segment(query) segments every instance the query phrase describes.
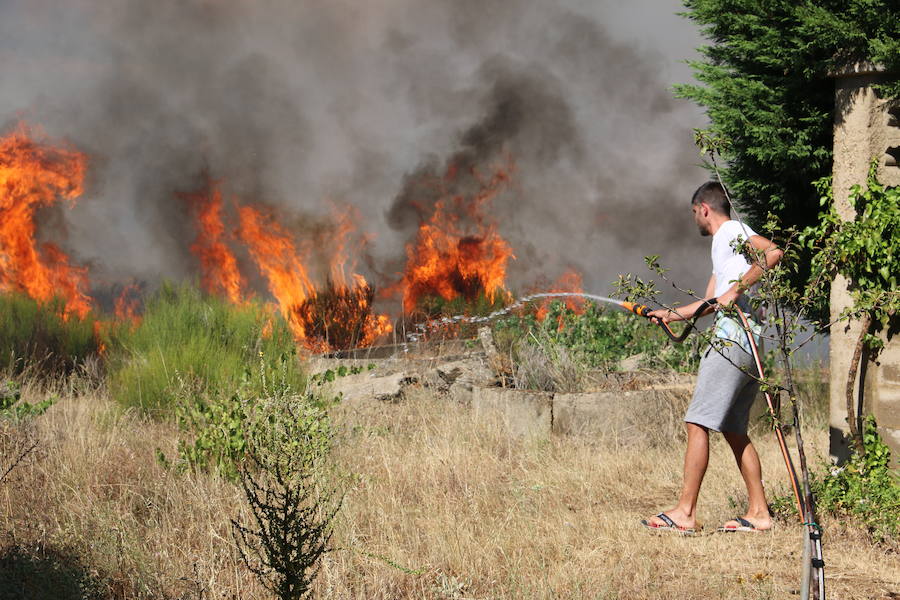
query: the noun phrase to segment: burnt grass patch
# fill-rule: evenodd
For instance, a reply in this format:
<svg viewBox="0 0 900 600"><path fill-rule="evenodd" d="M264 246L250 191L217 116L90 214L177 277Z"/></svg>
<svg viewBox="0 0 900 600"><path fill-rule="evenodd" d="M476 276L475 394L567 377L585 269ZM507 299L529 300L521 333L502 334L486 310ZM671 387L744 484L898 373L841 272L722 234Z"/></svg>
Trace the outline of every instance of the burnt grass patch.
<svg viewBox="0 0 900 600"><path fill-rule="evenodd" d="M95 570L84 564L75 553L63 548L57 548L41 544L31 548L15 543L9 543L0 548L0 600L107 600L114 597L110 583Z"/></svg>

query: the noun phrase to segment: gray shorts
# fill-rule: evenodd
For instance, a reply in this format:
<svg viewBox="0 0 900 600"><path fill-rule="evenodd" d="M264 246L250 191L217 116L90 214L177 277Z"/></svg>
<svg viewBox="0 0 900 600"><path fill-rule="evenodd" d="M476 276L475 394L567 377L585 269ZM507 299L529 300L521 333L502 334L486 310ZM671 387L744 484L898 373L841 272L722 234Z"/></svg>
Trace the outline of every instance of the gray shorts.
<svg viewBox="0 0 900 600"><path fill-rule="evenodd" d="M759 383L749 374L758 375L753 357L738 345L732 344L719 350L708 347L700 363L697 382L692 401L684 417L685 422L693 423L720 432L747 433L750 409L759 389Z"/></svg>

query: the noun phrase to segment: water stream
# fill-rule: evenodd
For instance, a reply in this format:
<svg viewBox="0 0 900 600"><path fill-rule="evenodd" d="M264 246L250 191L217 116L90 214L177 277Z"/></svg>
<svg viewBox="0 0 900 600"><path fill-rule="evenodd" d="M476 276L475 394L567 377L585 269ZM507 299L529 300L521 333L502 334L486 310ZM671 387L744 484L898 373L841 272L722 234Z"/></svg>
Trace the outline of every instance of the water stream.
<svg viewBox="0 0 900 600"><path fill-rule="evenodd" d="M511 305L482 316L455 315L438 319L434 319L416 325L417 332L407 334L407 341L413 342L419 341L429 328L435 328L448 325L463 323L482 323L490 321L506 314L523 306L527 303L536 299L545 298L555 298L578 297L607 303L622 307L622 301L603 296L580 292L542 292L524 296Z"/></svg>

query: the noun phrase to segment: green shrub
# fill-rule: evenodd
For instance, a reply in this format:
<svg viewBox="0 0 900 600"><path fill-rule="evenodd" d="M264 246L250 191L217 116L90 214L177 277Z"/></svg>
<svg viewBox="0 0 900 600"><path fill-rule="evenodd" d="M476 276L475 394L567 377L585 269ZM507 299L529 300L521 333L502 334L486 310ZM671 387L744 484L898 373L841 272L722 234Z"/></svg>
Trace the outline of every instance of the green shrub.
<svg viewBox="0 0 900 600"><path fill-rule="evenodd" d="M0 381L0 419L2 419L18 422L39 416L44 413L48 408L54 404L57 398L54 395L34 404L21 400L21 392L20 387L15 381Z"/></svg>
<svg viewBox="0 0 900 600"><path fill-rule="evenodd" d="M181 398L176 404L175 411L176 419L180 428L187 433L188 439L179 440L177 465L180 471L191 469L209 470L214 469L227 479L235 481L238 474L237 466L245 456L247 433L245 429L245 422L252 398L245 398L241 391L230 395L220 395L211 400L208 396L191 394ZM167 467L171 462L158 450L158 458Z"/></svg>
<svg viewBox="0 0 900 600"><path fill-rule="evenodd" d="M69 372L78 364L90 355L98 353L97 340L94 334L95 318L90 313L84 320L72 315L67 321L62 318L64 303L60 298L42 304L20 292L0 293L0 369L10 374L18 374L29 365L37 365L43 373L53 374Z"/></svg>
<svg viewBox="0 0 900 600"><path fill-rule="evenodd" d="M659 328L653 325L647 320L616 309L610 310L593 303L587 303L582 314L578 314L560 302L553 302L544 321L537 321L533 315L496 320L494 327L494 337L500 349L511 354L516 358L515 344L520 340L533 345L539 344L548 348L554 345L565 348L570 356L576 356L591 368L615 370L620 360L643 353L642 367L654 369L668 369L682 371L690 371L696 368L698 358L696 348L689 342L682 344L673 344Z"/></svg>
<svg viewBox="0 0 900 600"><path fill-rule="evenodd" d="M900 541L900 481L897 474L890 469L891 457L890 450L878 435L876 423L873 417L869 415L864 426L864 452L852 454L848 462L840 466L826 465L812 478L811 485L819 512L839 517L847 517L862 524L877 541L895 545ZM774 497L772 504L773 511L780 516L796 518L796 507L792 495Z"/></svg>
<svg viewBox="0 0 900 600"><path fill-rule="evenodd" d="M306 441L320 445L331 439L325 411L328 404L339 401L339 397L332 399L324 398L314 392L316 387L337 378L363 372L363 367L347 367L342 365L337 369L314 374L308 378L310 386L301 392L282 377L274 380L266 377L264 364L260 364L261 390L252 379L250 370L246 371L243 380L231 394L220 393L212 397L183 384L176 393L175 416L179 426L187 435L179 442L177 460L174 464L179 469L216 470L227 479L236 481L251 444L264 438L272 427L281 428L287 426L277 420L282 417L272 407L282 407L287 412L302 410L303 416L313 419L321 427L320 436ZM160 462L167 467L174 465L171 460L159 451L157 455ZM328 450L327 444L316 452L324 456ZM262 422L260 414L268 415L269 426ZM304 425L298 422L287 425L297 428Z"/></svg>
<svg viewBox="0 0 900 600"><path fill-rule="evenodd" d="M866 420L863 433L864 453L854 454L848 462L840 467L831 467L813 482L813 490L817 496L819 509L837 515L849 515L863 523L876 540L900 542L900 479L890 468L891 456L890 450L878 434L874 418L870 415Z"/></svg>
<svg viewBox="0 0 900 600"><path fill-rule="evenodd" d="M221 396L227 396L245 380L251 390L262 392L265 379L280 379L299 391L305 383L296 354L296 346L286 323L268 308L254 303L236 306L223 299L202 296L195 287L166 285L148 301L141 323L134 328L122 327L111 338L109 353L109 384L112 397L123 405L154 413L171 411L176 392L193 394L215 400ZM248 373L248 366L260 364L260 368Z"/></svg>

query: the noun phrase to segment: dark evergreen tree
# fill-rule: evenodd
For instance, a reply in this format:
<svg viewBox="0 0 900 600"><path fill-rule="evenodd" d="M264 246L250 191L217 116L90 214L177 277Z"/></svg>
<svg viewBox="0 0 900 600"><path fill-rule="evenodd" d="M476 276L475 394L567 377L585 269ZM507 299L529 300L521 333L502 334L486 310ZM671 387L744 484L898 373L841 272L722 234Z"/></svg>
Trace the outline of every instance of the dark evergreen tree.
<svg viewBox="0 0 900 600"><path fill-rule="evenodd" d="M676 85L676 94L704 105L710 118L712 133L729 141L723 178L738 200L738 206L752 225L758 227L770 212L778 216L783 227L812 225L820 213L819 196L812 182L830 174L832 162L832 131L834 104L834 79L829 75L848 64L863 61L880 65L893 72L900 72L900 0L826 0L822 1L768 0L685 0L686 16L697 23L711 44L700 49L704 59L690 63L701 85ZM878 92L889 97L900 97L900 79L880 87Z"/></svg>

